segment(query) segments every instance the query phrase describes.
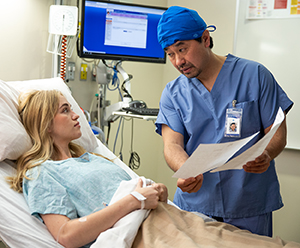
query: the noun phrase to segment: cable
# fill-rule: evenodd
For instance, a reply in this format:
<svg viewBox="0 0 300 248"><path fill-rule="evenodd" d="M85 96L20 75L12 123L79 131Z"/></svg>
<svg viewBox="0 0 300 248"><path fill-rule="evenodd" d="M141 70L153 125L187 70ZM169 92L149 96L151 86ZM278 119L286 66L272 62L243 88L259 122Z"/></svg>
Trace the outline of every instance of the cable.
<svg viewBox="0 0 300 248"><path fill-rule="evenodd" d="M120 139L121 137L121 142L120 146L119 155L120 159L123 161L122 149L123 149L123 140L124 126L124 118L121 119L123 119L122 122L121 132L121 136Z"/></svg>
<svg viewBox="0 0 300 248"><path fill-rule="evenodd" d="M134 124L133 126L134 121L132 117L132 121L131 138L131 147L129 163L129 168L133 170L135 170L139 169L140 165L140 159L139 155L135 152L133 150L133 133L134 127L133 129Z"/></svg>
<svg viewBox="0 0 300 248"><path fill-rule="evenodd" d="M140 159L139 155L135 152L131 152L129 162L129 168L133 170L135 170L139 169L140 165Z"/></svg>
<svg viewBox="0 0 300 248"><path fill-rule="evenodd" d="M66 60L67 44L67 37L68 36L64 35L62 37L61 54L62 52L61 57L61 59L60 74L63 81L65 82L66 68Z"/></svg>
<svg viewBox="0 0 300 248"><path fill-rule="evenodd" d="M107 86L108 90L113 91L117 90L118 89L119 89L120 82L118 77L117 74L118 72L116 68L113 68L114 73L112 78L111 83L113 87L114 88L110 88L108 84L108 88Z"/></svg>
<svg viewBox="0 0 300 248"><path fill-rule="evenodd" d="M125 84L133 78L132 74L128 74L128 78L124 80L122 84L120 90L120 81L117 74L119 73L117 66L123 61L118 61L114 66L110 65L108 65L106 61L103 59L102 61L104 65L108 68L112 69L114 72L112 79L112 86L114 86L114 88L110 88L107 84L107 89L111 91L118 90L121 98L123 102L123 98L121 91L121 90L125 93L124 97L130 97L132 100L132 97L127 90L125 86ZM132 170L135 169L135 170L139 168L140 166L140 159L139 155L135 152L133 150L133 119L130 120L132 120L131 141L131 149L130 153L129 166ZM120 129L121 131L121 142L119 154L119 157L122 161L123 159L122 151L123 147L123 142L124 122L125 118L121 117L120 118L119 125L117 131L114 143L113 150L114 155L115 153L116 145L119 133ZM109 128L108 132L107 141L106 143L108 144L110 128L110 122L109 124Z"/></svg>
<svg viewBox="0 0 300 248"><path fill-rule="evenodd" d="M123 61L118 61L115 66L113 66L108 65L106 62L106 60L102 59L103 64L107 67L111 69L115 69L113 68L116 67L117 69L117 65L121 63Z"/></svg>
<svg viewBox="0 0 300 248"><path fill-rule="evenodd" d="M109 138L111 127L111 123L109 120L108 125L108 129L107 133L106 144L108 145Z"/></svg>
<svg viewBox="0 0 300 248"><path fill-rule="evenodd" d="M111 82L112 82L112 86L115 86L112 88L110 88L108 83L107 88L109 91L113 91L118 90L120 97L121 101L123 101L123 97L120 87L120 81L117 74L119 73L118 69L117 68L118 64L122 62L120 61L119 61L115 64L117 65L112 66L107 64L105 60L102 60L103 64L108 68L112 69L114 72Z"/></svg>
<svg viewBox="0 0 300 248"><path fill-rule="evenodd" d="M118 137L118 136L120 129L123 119L121 116L120 119L119 124L116 135L113 149L113 153L115 154L115 149Z"/></svg>
<svg viewBox="0 0 300 248"><path fill-rule="evenodd" d="M123 92L124 92L128 95L125 96L132 98L130 99L134 99L132 97L127 90L125 86L125 84L133 78L134 77L130 74L128 74L129 77L125 80L124 81L122 84L121 88Z"/></svg>

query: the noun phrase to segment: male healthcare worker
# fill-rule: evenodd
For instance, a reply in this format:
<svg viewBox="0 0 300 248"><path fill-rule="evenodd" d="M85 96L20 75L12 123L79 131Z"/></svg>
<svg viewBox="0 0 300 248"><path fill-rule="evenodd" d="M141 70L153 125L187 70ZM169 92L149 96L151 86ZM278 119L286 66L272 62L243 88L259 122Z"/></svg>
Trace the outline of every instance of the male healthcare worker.
<svg viewBox="0 0 300 248"><path fill-rule="evenodd" d="M270 130L280 106L286 115L293 104L268 70L261 64L240 58L230 54L226 56L220 56L212 52L213 43L208 29L215 29L215 26L208 26L196 11L176 6L172 6L163 14L158 25L158 38L161 45L173 65L181 73L179 77L167 84L162 94L160 102L160 110L156 123L156 131L163 137L165 159L172 170L177 171L193 152L202 143L220 143L238 140L260 132L252 144L264 136ZM263 153L254 160L246 163L241 170L230 170L213 173L205 173L194 178L178 179L174 201L179 207L188 211L197 211L257 234L272 236L272 211L279 209L283 206L277 177L274 165L274 158L282 151L286 144L286 124L284 120ZM236 125L235 131L230 130L229 126L233 121ZM250 148L246 146L243 150Z"/></svg>

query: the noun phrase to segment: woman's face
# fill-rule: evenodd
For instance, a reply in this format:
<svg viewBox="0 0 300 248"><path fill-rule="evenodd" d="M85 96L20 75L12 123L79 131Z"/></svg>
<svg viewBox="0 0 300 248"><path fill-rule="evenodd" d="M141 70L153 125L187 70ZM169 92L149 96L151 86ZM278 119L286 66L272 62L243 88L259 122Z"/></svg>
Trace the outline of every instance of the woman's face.
<svg viewBox="0 0 300 248"><path fill-rule="evenodd" d="M58 111L57 112L49 128L49 132L54 141L55 144L59 145L63 145L68 144L73 140L78 138L81 137L81 133L79 121L78 122L79 115L78 115L72 110L70 105L64 96L60 96L59 105Z"/></svg>

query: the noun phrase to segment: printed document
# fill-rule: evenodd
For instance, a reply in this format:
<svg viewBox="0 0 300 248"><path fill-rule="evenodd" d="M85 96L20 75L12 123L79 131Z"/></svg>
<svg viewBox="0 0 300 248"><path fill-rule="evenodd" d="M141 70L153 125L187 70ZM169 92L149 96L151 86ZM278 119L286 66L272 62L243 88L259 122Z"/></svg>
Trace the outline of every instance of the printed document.
<svg viewBox="0 0 300 248"><path fill-rule="evenodd" d="M172 177L185 179L191 177L195 177L208 171L213 172L236 169L241 169L244 164L249 161L252 161L262 153L270 141L280 125L284 119L284 114L281 108L279 108L276 118L274 122L270 131L261 139L255 144L251 147L238 156L228 161L231 157L258 134L258 132L249 137L239 140L231 142L224 143L210 144L200 144L198 147L183 165L176 171Z"/></svg>

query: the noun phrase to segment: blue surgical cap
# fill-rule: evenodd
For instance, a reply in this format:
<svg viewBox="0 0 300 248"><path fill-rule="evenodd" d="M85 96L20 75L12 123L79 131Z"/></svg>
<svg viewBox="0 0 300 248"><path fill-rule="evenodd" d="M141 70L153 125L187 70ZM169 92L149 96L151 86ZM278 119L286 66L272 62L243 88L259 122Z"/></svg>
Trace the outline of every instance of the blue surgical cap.
<svg viewBox="0 0 300 248"><path fill-rule="evenodd" d="M202 36L202 34L207 28L212 27L214 32L215 28L216 30L215 26L207 26L205 22L198 14L195 10L193 10L178 6L170 6L164 13L159 21L157 30L158 34L158 40L161 45L163 49L171 45L180 40L189 40L196 39Z"/></svg>

